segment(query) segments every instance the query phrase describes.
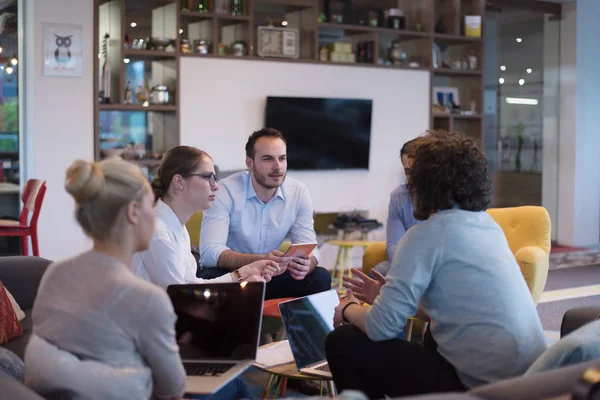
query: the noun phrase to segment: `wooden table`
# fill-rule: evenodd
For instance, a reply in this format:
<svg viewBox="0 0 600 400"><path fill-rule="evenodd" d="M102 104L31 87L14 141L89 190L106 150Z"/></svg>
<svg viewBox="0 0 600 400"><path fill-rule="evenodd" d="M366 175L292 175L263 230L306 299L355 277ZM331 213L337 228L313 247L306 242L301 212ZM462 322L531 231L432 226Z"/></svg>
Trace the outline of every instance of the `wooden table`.
<svg viewBox="0 0 600 400"><path fill-rule="evenodd" d="M332 277L332 280L335 280L337 274L338 284L338 288L342 288L342 278L347 270L351 277L352 260L348 253L355 247L361 247L365 248L376 242L365 240L333 240L328 242L329 244L338 246L338 251L333 269L331 273Z"/></svg>
<svg viewBox="0 0 600 400"><path fill-rule="evenodd" d="M274 388L273 399L277 398L277 394L281 392L283 382L289 379L294 379L320 381L322 389L322 383L326 383L329 397L335 397L335 387L332 378L301 373L297 369L295 362L286 363L286 364L268 368L264 368L255 364L258 369L270 374L268 382L262 397L264 399L269 397ZM260 348L265 348L276 344L277 342L261 346ZM281 395L285 397L285 388Z"/></svg>

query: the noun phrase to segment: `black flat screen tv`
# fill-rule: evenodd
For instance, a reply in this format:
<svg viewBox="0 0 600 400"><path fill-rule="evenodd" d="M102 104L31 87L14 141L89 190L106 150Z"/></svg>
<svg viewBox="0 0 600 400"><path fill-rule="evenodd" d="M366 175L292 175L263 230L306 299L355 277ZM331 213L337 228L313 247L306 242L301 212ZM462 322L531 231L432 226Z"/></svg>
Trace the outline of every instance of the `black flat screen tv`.
<svg viewBox="0 0 600 400"><path fill-rule="evenodd" d="M286 97L267 97L265 121L265 126L281 131L287 142L287 149L288 169L293 170L369 169L369 162L372 108L372 100L354 99Z"/></svg>

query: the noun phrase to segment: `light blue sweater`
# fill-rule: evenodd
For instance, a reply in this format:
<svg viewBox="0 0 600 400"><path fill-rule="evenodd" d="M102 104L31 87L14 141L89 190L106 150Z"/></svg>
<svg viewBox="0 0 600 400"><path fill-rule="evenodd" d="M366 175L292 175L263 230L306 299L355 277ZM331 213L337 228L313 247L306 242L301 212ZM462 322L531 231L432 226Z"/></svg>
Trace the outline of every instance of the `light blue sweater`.
<svg viewBox="0 0 600 400"><path fill-rule="evenodd" d="M427 220L409 230L398 244L392 262L392 267L380 294L367 314L365 324L367 334L371 340L380 341L397 337L405 325L407 317L415 315L420 301L425 311L431 318L431 332L438 345L438 352L456 368L459 378L468 388L522 374L546 348L542 326L530 293L502 230L486 212L471 212L455 209L435 213Z"/></svg>

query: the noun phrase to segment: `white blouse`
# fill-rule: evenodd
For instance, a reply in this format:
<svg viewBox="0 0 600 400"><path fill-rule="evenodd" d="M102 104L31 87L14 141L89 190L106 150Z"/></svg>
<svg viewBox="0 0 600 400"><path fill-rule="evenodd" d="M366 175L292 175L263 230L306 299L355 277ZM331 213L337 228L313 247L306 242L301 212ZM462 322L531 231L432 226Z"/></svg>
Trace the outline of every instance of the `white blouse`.
<svg viewBox="0 0 600 400"><path fill-rule="evenodd" d="M214 279L207 280L195 277L198 266L196 260L191 252L191 242L189 234L185 225L181 223L173 210L165 203L159 199L155 206L156 222L156 228L148 250L136 253L130 267L132 272L140 278L151 282L165 289L172 284L234 282L231 273Z"/></svg>

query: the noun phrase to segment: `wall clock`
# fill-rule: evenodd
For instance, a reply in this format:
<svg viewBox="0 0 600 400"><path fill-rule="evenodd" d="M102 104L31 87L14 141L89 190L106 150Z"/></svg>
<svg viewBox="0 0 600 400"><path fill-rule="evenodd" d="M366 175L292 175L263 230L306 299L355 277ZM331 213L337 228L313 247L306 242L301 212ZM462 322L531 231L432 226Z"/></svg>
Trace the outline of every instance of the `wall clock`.
<svg viewBox="0 0 600 400"><path fill-rule="evenodd" d="M298 29L288 28L262 27L258 27L257 40L258 55L262 57L298 58L300 53L299 40L299 33Z"/></svg>

